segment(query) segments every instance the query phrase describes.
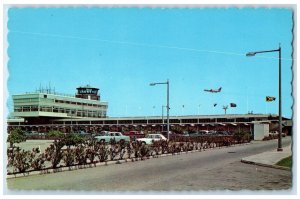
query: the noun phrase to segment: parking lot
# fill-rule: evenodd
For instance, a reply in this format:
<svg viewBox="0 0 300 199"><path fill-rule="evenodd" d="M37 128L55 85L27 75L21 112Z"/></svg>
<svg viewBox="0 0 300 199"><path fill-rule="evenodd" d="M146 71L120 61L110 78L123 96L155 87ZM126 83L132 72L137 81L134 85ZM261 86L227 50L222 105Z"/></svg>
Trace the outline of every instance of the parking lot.
<svg viewBox="0 0 300 199"><path fill-rule="evenodd" d="M19 146L21 149L28 150L32 150L34 148L39 148L41 152L44 152L46 148L50 146L53 142L53 140L26 140L25 142L17 143L16 142L15 146ZM9 145L9 143L5 143L7 144L8 147Z"/></svg>

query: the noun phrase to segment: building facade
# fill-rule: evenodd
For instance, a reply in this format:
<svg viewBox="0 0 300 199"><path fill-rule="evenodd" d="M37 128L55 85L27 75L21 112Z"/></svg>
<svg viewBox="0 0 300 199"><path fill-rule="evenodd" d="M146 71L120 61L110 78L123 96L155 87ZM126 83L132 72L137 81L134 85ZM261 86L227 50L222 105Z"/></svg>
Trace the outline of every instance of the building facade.
<svg viewBox="0 0 300 199"><path fill-rule="evenodd" d="M77 88L77 93L75 96L60 94L54 92L49 89L45 90L41 89L35 92L15 95L12 96L13 99L14 109L13 113L11 115L12 118L23 118L27 124L40 124L51 123L52 119L67 118L75 119L78 118L103 118L107 117L108 102L100 102L100 94L98 94L98 89L88 85L86 86Z"/></svg>

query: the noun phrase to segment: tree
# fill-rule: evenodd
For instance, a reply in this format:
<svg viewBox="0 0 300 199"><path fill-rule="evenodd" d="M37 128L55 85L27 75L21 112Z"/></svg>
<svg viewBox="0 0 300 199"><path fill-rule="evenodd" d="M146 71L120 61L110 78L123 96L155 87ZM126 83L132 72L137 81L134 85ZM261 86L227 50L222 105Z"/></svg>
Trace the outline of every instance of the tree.
<svg viewBox="0 0 300 199"><path fill-rule="evenodd" d="M10 144L10 148L11 148L15 147L13 145L16 143L18 143L26 141L26 136L24 131L19 128L15 128L17 129L13 129L8 136L7 142L11 143Z"/></svg>
<svg viewBox="0 0 300 199"><path fill-rule="evenodd" d="M73 146L83 143L84 140L83 137L77 134L73 133L67 135L63 138L64 144L68 147Z"/></svg>
<svg viewBox="0 0 300 199"><path fill-rule="evenodd" d="M51 132L50 130L48 134L47 132L47 136L50 138L59 139L63 137L64 137L64 133L63 133L60 131L55 130L51 130Z"/></svg>

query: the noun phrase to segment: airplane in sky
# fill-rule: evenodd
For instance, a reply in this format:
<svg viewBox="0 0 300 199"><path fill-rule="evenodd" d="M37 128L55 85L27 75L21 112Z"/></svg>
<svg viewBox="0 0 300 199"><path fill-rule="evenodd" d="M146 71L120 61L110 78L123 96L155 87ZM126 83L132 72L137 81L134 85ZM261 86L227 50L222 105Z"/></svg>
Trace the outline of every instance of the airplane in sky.
<svg viewBox="0 0 300 199"><path fill-rule="evenodd" d="M204 91L213 93L217 93L221 91L222 87L218 88L220 89L204 89Z"/></svg>

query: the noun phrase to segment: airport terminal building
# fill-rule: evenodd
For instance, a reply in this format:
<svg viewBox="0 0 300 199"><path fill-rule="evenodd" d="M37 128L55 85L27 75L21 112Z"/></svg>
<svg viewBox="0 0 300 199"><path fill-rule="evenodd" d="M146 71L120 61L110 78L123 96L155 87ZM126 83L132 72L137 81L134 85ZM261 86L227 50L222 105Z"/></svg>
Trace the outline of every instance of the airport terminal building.
<svg viewBox="0 0 300 199"><path fill-rule="evenodd" d="M64 94L60 94L55 92L50 89L41 89L34 92L22 94L14 95L12 96L14 105L14 110L11 114L12 118L24 118L24 122L28 124L50 124L53 120L61 118L68 118L72 119L81 118L106 118L107 114L108 102L101 102L100 99L99 89L87 85L82 87L78 87L76 95L74 96Z"/></svg>
<svg viewBox="0 0 300 199"><path fill-rule="evenodd" d="M66 133L78 130L83 130L86 132L98 132L103 130L118 131L122 132L131 130L147 132L156 132L167 131L167 118L163 116L127 117L107 117L108 103L100 101L99 89L87 85L82 87L78 87L76 95L72 96L63 95L48 91L40 90L38 92L13 95L14 108L14 112L11 114L12 118L8 119L8 132L15 128L20 128L29 131L49 132L51 130L59 130ZM279 127L278 122L278 115L264 114L223 114L221 115L197 115L175 116L170 116L169 120L170 126L170 130L175 132L192 131L207 130L237 132L243 131L251 133L255 139L261 139L271 131L278 131ZM287 134L291 134L292 126L292 120L283 117L283 132Z"/></svg>

